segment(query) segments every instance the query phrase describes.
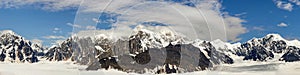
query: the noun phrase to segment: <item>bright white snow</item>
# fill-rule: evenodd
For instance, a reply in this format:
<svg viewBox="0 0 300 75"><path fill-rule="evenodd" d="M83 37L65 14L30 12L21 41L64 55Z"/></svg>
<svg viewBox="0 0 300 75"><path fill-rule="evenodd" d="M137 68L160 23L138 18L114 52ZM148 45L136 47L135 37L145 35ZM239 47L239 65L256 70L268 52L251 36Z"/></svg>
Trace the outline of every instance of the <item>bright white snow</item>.
<svg viewBox="0 0 300 75"><path fill-rule="evenodd" d="M0 63L0 75L154 75L150 73L143 74L129 73L128 73L115 70L105 70L89 71L83 70L87 67L80 65L72 64L72 62L54 62L42 61L38 63L29 64L31 63ZM300 62L285 63L283 62L263 62L247 61L243 61L243 63L238 63L229 65L227 64L222 65L218 66L215 67L214 70L204 71L190 72L188 73L172 74L169 75L299 75L300 73ZM159 74L162 75L166 75L164 74Z"/></svg>

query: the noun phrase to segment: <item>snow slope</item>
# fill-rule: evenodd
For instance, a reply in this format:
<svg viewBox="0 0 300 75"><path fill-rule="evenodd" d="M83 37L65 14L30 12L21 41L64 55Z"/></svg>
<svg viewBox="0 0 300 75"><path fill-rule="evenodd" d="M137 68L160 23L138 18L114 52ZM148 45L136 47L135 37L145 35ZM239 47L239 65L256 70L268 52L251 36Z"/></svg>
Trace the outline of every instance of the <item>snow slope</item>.
<svg viewBox="0 0 300 75"><path fill-rule="evenodd" d="M51 62L44 61L40 62L31 64L27 63L0 63L0 75L154 75L151 73L140 74L134 73L127 73L115 70L103 70L103 69L95 71L88 71L82 70L88 66L85 66L72 64L71 62ZM193 72L177 74L169 74L172 75L299 75L300 73L300 63L298 62L287 63L281 62L260 62L246 61L243 63L239 63L227 65L224 65L216 66L214 70L210 70ZM166 75L164 74L159 74L162 75Z"/></svg>

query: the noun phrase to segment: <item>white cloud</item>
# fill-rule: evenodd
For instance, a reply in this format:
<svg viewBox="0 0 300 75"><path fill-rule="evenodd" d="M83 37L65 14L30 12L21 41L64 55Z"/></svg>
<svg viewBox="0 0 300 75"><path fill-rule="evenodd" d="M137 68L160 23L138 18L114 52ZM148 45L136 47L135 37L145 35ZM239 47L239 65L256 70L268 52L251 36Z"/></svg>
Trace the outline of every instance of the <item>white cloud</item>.
<svg viewBox="0 0 300 75"><path fill-rule="evenodd" d="M65 37L63 36L57 36L52 35L48 36L44 36L43 38L48 39L65 39Z"/></svg>
<svg viewBox="0 0 300 75"><path fill-rule="evenodd" d="M95 30L96 28L96 26L86 26L86 29L89 30Z"/></svg>
<svg viewBox="0 0 300 75"><path fill-rule="evenodd" d="M239 16L237 17L242 16L248 14L245 12L241 12L243 13L235 14L233 15L235 16Z"/></svg>
<svg viewBox="0 0 300 75"><path fill-rule="evenodd" d="M98 20L100 19L93 18L92 19L93 21L97 23L101 22Z"/></svg>
<svg viewBox="0 0 300 75"><path fill-rule="evenodd" d="M255 26L254 28L253 26L253 30L264 31L265 29L263 27L259 26Z"/></svg>
<svg viewBox="0 0 300 75"><path fill-rule="evenodd" d="M19 7L25 5L39 4L43 4L43 7L40 8L52 11L55 10L60 10L69 9L81 5L76 16L74 24L68 22L67 25L74 27L74 32L76 32L93 28L96 26L98 20L94 17L99 18L99 13L103 11L122 15L118 17L118 22L112 25L114 28L106 30L100 30L106 32L112 32L114 35L119 36L123 35L127 36L132 33L132 29L130 26L149 21L154 21L171 25L166 27L160 26L161 28L154 26L149 26L148 29L161 29L168 28L171 30L178 32L178 34L187 36L193 39L197 38L206 40L210 40L219 39L226 40L226 39L234 41L239 40L238 36L246 32L246 28L242 26L245 21L238 17L232 16L227 14L221 10L222 6L219 0L191 0L197 8L193 7L187 6L182 3L175 3L171 1L162 1L132 0L78 0L6 0L1 2L1 8L15 7ZM189 1L183 2L185 3Z"/></svg>
<svg viewBox="0 0 300 75"><path fill-rule="evenodd" d="M274 2L278 8L289 11L292 11L295 5L296 6L300 6L300 0L274 0Z"/></svg>
<svg viewBox="0 0 300 75"><path fill-rule="evenodd" d="M297 5L300 5L300 0L288 0L291 2Z"/></svg>
<svg viewBox="0 0 300 75"><path fill-rule="evenodd" d="M277 5L278 8L290 11L294 10L293 9L293 5L290 3L284 3L280 1L279 2L278 0Z"/></svg>
<svg viewBox="0 0 300 75"><path fill-rule="evenodd" d="M52 32L55 33L62 33L61 29L59 28L54 28Z"/></svg>
<svg viewBox="0 0 300 75"><path fill-rule="evenodd" d="M81 25L69 23L67 23L67 25L73 27L77 28L81 28Z"/></svg>
<svg viewBox="0 0 300 75"><path fill-rule="evenodd" d="M245 27L241 26L243 22L247 22L238 17L232 16L220 11L222 7L220 2L217 0L204 0L200 1L198 0L194 0L197 8L184 5L180 4L181 3L165 2L154 1L146 2L139 2L142 0L131 0L125 1L121 0L113 1L112 2L103 0L102 2L98 2L100 5L94 4L90 4L93 5L86 9L78 9L83 13L76 16L81 18L76 18L75 24L83 26L88 26L94 23L96 19L90 23L83 18L89 18L100 17L97 14L94 16L84 14L84 12L101 12L98 10L104 10L108 12L113 12L122 15L118 17L117 23L113 24L114 29L106 30L100 30L104 33L111 32L115 36L129 36L132 32L132 28L129 26L140 24L138 23L153 21L170 25L171 26L164 27L179 33L176 34L184 35L188 37L193 39L198 38L206 40L210 40L219 39L225 40L227 39L233 41L237 41L241 38L237 38L239 35L244 33L247 31ZM163 29L165 28L162 26L149 26L148 29L152 29L156 30ZM78 28L78 31L85 30Z"/></svg>
<svg viewBox="0 0 300 75"><path fill-rule="evenodd" d="M58 45L64 42L66 40L57 40L51 44L55 45Z"/></svg>
<svg viewBox="0 0 300 75"><path fill-rule="evenodd" d="M289 25L287 24L282 22L277 25L279 27L287 27Z"/></svg>
<svg viewBox="0 0 300 75"><path fill-rule="evenodd" d="M39 44L37 45L42 46L43 41L39 39L33 39L30 41L34 43L35 44Z"/></svg>
<svg viewBox="0 0 300 75"><path fill-rule="evenodd" d="M61 29L59 28L54 28L54 30L59 31Z"/></svg>
<svg viewBox="0 0 300 75"><path fill-rule="evenodd" d="M74 8L79 6L82 0L1 0L0 3L0 8L19 8L23 6L30 5L43 5L38 7L45 10L54 11L69 9Z"/></svg>

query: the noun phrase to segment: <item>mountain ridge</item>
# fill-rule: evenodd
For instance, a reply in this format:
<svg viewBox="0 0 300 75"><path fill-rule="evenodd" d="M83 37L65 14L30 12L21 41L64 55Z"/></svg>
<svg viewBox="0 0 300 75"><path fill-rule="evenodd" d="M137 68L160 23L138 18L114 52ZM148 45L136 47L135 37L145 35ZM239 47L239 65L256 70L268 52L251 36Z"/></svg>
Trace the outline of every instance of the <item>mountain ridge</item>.
<svg viewBox="0 0 300 75"><path fill-rule="evenodd" d="M205 41L206 40L185 41L179 36L174 35L172 32L156 33L146 30L141 29L133 34L127 39L120 39L116 41L111 41L107 35L101 34L94 37L87 37L81 38L73 36L64 41L60 44L55 46L50 47L47 52L43 52L41 47L35 44L31 44L31 42L16 34L12 31L7 30L2 32L0 32L1 36L0 40L1 50L0 59L3 60L13 56L7 54L7 50L8 51L13 54L18 55L21 57L20 53L23 49L23 51L31 53L31 57L25 56L32 60L27 60L21 59L22 62L26 61L31 63L38 62L39 59L43 59L51 61L72 61L77 64L88 65L87 70L95 70L103 68L108 69L113 68L128 72L135 72L142 73L146 72L142 68L135 65L148 64L152 65L144 66L156 73L177 73L193 71L206 70L211 68L216 65L223 64L231 64L235 63L235 56L243 57L243 60L247 60L267 62L271 60L275 60L289 62L300 61L300 49L298 43L300 42L296 40L287 40L283 38L278 34L269 34L264 37L260 38L254 38L246 42L242 43L236 43L232 44L221 40ZM16 50L13 52L10 51L15 49L13 47L7 48L9 46L4 42L11 40L18 40L28 41L26 42L28 46L18 45L20 44L14 44L15 41L8 43L13 45L17 48L17 46L21 48ZM273 55L278 54L283 55L278 59ZM11 62L20 61L18 57L17 59L11 60ZM151 63L150 64L151 60L159 61L160 62ZM188 64L195 64L187 67ZM127 62L136 62L134 63L125 63ZM165 52L167 54L160 54ZM158 58L156 59L150 59L152 58ZM19 41L15 43L20 43ZM4 39L9 38L11 39ZM134 60L127 60L132 59ZM190 61L192 62L185 62ZM159 64L161 65L154 65Z"/></svg>

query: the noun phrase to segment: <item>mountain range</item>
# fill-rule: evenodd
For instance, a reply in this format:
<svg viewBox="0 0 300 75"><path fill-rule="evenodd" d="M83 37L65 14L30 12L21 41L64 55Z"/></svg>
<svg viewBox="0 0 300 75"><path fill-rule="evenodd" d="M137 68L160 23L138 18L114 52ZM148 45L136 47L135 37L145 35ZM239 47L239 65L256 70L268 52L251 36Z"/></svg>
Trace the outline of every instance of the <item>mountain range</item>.
<svg viewBox="0 0 300 75"><path fill-rule="evenodd" d="M232 43L224 42L220 40L208 41L198 39L193 41L187 41L180 36L176 35L171 32L163 32L157 33L144 29L142 29L137 31L133 34L126 38L114 40L103 34L101 34L91 37L72 36L58 45L46 48L33 43L10 30L0 31L0 62L21 63L35 63L44 60L51 62L64 61L71 61L75 63L73 64L87 65L86 70L111 69L116 69L127 72L146 73L144 72L161 73L178 73L189 72L213 69L216 65L225 64L233 64L239 62L236 58L241 58L245 61L270 62L275 61L293 62L300 61L300 42L297 40L287 40L283 38L278 34L269 34L261 38L255 38L243 43Z"/></svg>

